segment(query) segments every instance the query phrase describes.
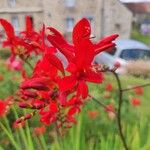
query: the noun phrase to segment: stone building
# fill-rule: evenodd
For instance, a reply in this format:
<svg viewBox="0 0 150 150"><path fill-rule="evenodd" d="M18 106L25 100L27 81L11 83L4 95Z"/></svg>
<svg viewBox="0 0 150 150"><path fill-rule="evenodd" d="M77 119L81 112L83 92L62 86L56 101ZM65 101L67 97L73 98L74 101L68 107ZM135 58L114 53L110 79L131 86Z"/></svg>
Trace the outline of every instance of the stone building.
<svg viewBox="0 0 150 150"><path fill-rule="evenodd" d="M123 5L117 0L62 0L0 0L0 17L5 18L11 22L14 26L17 31L24 29L25 19L25 15L30 15L32 19L34 25L37 30L41 25L44 22L46 25L53 26L62 32L66 36L70 39L70 33L74 25L77 21L83 17L88 18L91 23L92 29L93 29L92 34L98 39L109 34L116 33L120 34L120 37L127 38L130 36L131 25L132 19L132 13Z"/></svg>

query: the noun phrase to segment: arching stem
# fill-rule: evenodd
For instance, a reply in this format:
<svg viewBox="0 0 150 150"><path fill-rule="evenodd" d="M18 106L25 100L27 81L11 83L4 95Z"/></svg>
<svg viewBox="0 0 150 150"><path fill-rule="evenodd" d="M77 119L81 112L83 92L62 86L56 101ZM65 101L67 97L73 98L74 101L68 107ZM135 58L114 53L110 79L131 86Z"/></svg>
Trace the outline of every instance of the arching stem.
<svg viewBox="0 0 150 150"><path fill-rule="evenodd" d="M111 72L114 76L117 82L119 95L118 99L118 103L117 118L117 122L119 131L120 137L124 146L125 150L129 150L129 149L126 142L124 135L122 129L123 131L121 121L121 114L122 104L123 102L122 97L123 93L120 79L118 75L115 71L110 71L112 70L108 71Z"/></svg>

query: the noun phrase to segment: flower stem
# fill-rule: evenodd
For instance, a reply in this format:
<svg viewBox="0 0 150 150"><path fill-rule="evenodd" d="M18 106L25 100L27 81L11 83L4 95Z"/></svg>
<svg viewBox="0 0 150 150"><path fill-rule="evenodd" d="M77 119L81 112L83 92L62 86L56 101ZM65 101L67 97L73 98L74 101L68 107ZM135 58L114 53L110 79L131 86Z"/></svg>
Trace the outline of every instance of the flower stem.
<svg viewBox="0 0 150 150"><path fill-rule="evenodd" d="M124 89L122 89L122 93L123 92L129 91L135 89L139 87L145 87L150 86L150 83L146 83L146 84L136 86Z"/></svg>
<svg viewBox="0 0 150 150"><path fill-rule="evenodd" d="M20 57L22 60L23 61L29 66L32 71L33 69L33 67L27 59L24 59Z"/></svg>
<svg viewBox="0 0 150 150"><path fill-rule="evenodd" d="M107 109L107 106L101 102L91 95L89 94L88 96L95 102L104 108ZM112 112L115 114L117 114L115 112L110 110Z"/></svg>
<svg viewBox="0 0 150 150"><path fill-rule="evenodd" d="M33 70L33 66L26 60L23 61L29 66L31 70Z"/></svg>
<svg viewBox="0 0 150 150"><path fill-rule="evenodd" d="M123 93L120 79L118 75L115 71L111 71L110 69L111 74L112 72L115 77L118 85L119 97L118 105L117 116L117 122L119 131L120 137L122 141L123 145L125 149L125 150L129 150L129 149L126 142L122 129L121 120L121 116L122 102L123 102L122 97Z"/></svg>

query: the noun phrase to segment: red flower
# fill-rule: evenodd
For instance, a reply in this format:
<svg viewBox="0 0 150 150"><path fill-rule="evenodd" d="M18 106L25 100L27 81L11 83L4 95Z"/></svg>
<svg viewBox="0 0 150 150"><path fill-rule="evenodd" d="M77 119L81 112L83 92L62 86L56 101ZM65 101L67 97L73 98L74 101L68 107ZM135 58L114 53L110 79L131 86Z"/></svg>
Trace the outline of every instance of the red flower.
<svg viewBox="0 0 150 150"><path fill-rule="evenodd" d="M92 63L95 56L102 51L108 48L112 48L116 45L112 42L117 38L118 35L113 35L109 37L103 39L97 43L93 43L90 38L91 30L90 24L87 19L83 19L77 23L73 30L72 40L74 45L68 43L64 38L58 31L51 27L47 28L53 33L47 36L48 39L54 47L48 47L45 38L45 28L44 24L41 32L39 41L36 41L34 38L33 28L31 24L31 20L27 17L27 21L26 30L22 33L23 37L22 37L32 48L27 50L25 54L29 54L34 48L42 50L42 58L37 62L35 67L34 67L32 76L28 77L24 72L23 74L24 80L20 87L20 91L18 91L16 95L18 103L21 108L27 108L34 109L33 113L28 114L19 118L16 122L20 123L34 116L35 112L38 112L40 116L40 121L46 125L49 125L53 123L56 123L58 127L62 127L64 129L71 127L73 123L76 123L76 115L81 112L81 108L85 102L85 98L87 98L88 94L88 87L87 82L97 83L101 83L103 80L103 74L97 69L98 67ZM57 50L64 54L68 61L68 65L66 71L61 61L56 54ZM109 105L105 111L115 111L112 105ZM37 131L39 135L41 132L45 132L44 129L38 128ZM90 114L93 118L96 117L96 112L91 112ZM16 45L18 46L15 42L12 46ZM111 87L108 87L109 92Z"/></svg>
<svg viewBox="0 0 150 150"><path fill-rule="evenodd" d="M0 75L0 81L3 81L4 79L3 75L1 73Z"/></svg>
<svg viewBox="0 0 150 150"><path fill-rule="evenodd" d="M141 100L137 98L132 98L131 100L131 104L134 106L138 106L141 105Z"/></svg>
<svg viewBox="0 0 150 150"><path fill-rule="evenodd" d="M61 91L66 91L75 87L77 87L77 94L82 96L82 98L86 98L88 94L88 87L85 81L97 83L101 83L103 79L102 73L96 73L92 68L92 62L94 58L95 55L108 48L116 46L115 45L115 44L111 42L119 35L113 35L104 39L99 42L95 44L93 44L90 40L91 28L89 23L87 19L84 18L77 23L73 30L73 40L74 46L68 44L64 39L60 33L56 30L52 28L49 28L50 30L53 34L48 36L49 41L55 46L65 55L69 62L69 65L67 69L71 74L70 76L67 76L59 80L58 83Z"/></svg>
<svg viewBox="0 0 150 150"><path fill-rule="evenodd" d="M112 105L111 103L107 105L105 109L105 111L106 111L109 118L109 119L113 120L114 119L116 115L115 114L115 109L113 105L113 103Z"/></svg>
<svg viewBox="0 0 150 150"><path fill-rule="evenodd" d="M111 103L107 105L105 109L106 112L115 112L115 107L114 109L113 103L112 105Z"/></svg>
<svg viewBox="0 0 150 150"><path fill-rule="evenodd" d="M109 84L106 84L105 89L107 91L112 91L113 89L113 87L111 83L107 83Z"/></svg>
<svg viewBox="0 0 150 150"><path fill-rule="evenodd" d="M42 127L38 127L34 128L34 133L37 135L43 135L44 134L46 130L45 126L40 126Z"/></svg>
<svg viewBox="0 0 150 150"><path fill-rule="evenodd" d="M14 129L18 129L24 127L25 125L25 121L23 121L20 123L18 123L15 121L12 126Z"/></svg>
<svg viewBox="0 0 150 150"><path fill-rule="evenodd" d="M142 87L138 87L134 89L134 92L138 95L143 95L144 91Z"/></svg>
<svg viewBox="0 0 150 150"><path fill-rule="evenodd" d="M49 125L57 121L57 114L58 110L57 103L53 102L52 101L49 105L49 109L46 111L42 109L40 112L41 118L40 120L41 122L47 124L45 125Z"/></svg>
<svg viewBox="0 0 150 150"><path fill-rule="evenodd" d="M6 64L8 68L14 70L18 71L22 70L23 62L24 61L17 59L19 60L15 59L15 57L11 57L7 59Z"/></svg>
<svg viewBox="0 0 150 150"><path fill-rule="evenodd" d="M114 63L115 70L116 69L121 67L120 61L119 63L118 61Z"/></svg>
<svg viewBox="0 0 150 150"><path fill-rule="evenodd" d="M3 46L5 47L7 46L11 48L12 55L14 56L18 55L22 58L27 58L25 57L29 56L30 53L34 51L34 49L30 42L26 40L21 38L21 37L15 35L15 32L13 27L9 22L4 19L0 19L0 23L3 27L6 33L7 37L8 38L4 41L3 42Z"/></svg>
<svg viewBox="0 0 150 150"><path fill-rule="evenodd" d="M34 89L39 90L44 90L48 91L49 90L48 86L47 82L48 84L49 79L45 77L40 77L42 78L39 77L37 78L31 78L27 80L24 81L21 85L21 89L25 89L23 90L28 89L32 89L30 88Z"/></svg>
<svg viewBox="0 0 150 150"><path fill-rule="evenodd" d="M28 39L33 41L37 41L38 43L37 39L38 40L40 36L37 32L35 32L33 27L33 23L30 16L26 16L26 27L25 31L21 32L21 33L24 37L24 39Z"/></svg>
<svg viewBox="0 0 150 150"><path fill-rule="evenodd" d="M7 103L1 100L0 101L0 117L2 117L6 114L7 108Z"/></svg>
<svg viewBox="0 0 150 150"><path fill-rule="evenodd" d="M88 110L88 114L89 118L94 119L96 119L98 117L99 113L99 112L95 110L91 111L93 110Z"/></svg>

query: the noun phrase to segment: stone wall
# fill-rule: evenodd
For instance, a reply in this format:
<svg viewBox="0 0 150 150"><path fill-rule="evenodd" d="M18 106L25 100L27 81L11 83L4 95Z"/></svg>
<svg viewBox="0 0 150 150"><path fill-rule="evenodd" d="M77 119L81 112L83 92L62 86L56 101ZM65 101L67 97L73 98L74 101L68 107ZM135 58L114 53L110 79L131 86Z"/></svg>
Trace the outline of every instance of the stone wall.
<svg viewBox="0 0 150 150"><path fill-rule="evenodd" d="M17 30L21 30L24 28L25 16L29 15L33 17L34 24L36 29L40 29L39 28L43 22L48 26L52 26L56 28L62 32L65 36L71 40L71 35L69 30L68 32L67 23L67 19L72 17L74 21L73 25L74 24L79 20L84 17L86 17L92 20L91 25L92 23L92 35L96 37L96 40L102 37L113 33L117 33L121 35L119 36L123 38L128 38L130 34L132 18L132 15L130 11L123 5L117 0L75 0L75 2L73 6L69 7L65 4L67 0L16 0L16 5L12 7L10 6L8 2L10 0L0 0L0 7L1 5L0 13L0 17L8 19L10 21L13 16L17 16L19 20L19 29Z"/></svg>
<svg viewBox="0 0 150 150"><path fill-rule="evenodd" d="M123 5L118 1L112 0L108 0L106 1L104 0L104 15L102 19L103 19L104 28L103 32L104 30L103 36L109 35L114 33L118 33L120 36L120 38L128 38L130 37L130 33L132 26L132 13Z"/></svg>

